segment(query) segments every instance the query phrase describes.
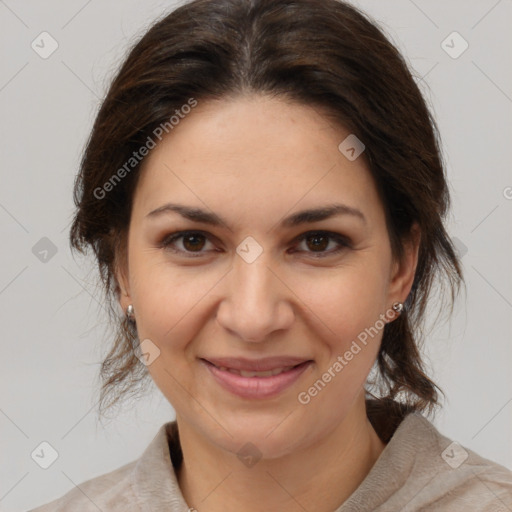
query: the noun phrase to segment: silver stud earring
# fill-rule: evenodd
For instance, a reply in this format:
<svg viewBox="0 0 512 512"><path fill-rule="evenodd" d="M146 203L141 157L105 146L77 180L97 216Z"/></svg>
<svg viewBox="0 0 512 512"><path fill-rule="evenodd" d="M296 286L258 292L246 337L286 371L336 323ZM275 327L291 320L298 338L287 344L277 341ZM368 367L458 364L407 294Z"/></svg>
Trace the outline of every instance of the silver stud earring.
<svg viewBox="0 0 512 512"><path fill-rule="evenodd" d="M133 305L131 304L129 305L128 306L126 312L126 316L128 320L133 322L135 321L134 310Z"/></svg>
<svg viewBox="0 0 512 512"><path fill-rule="evenodd" d="M392 309L399 314L402 313L402 312L404 308L404 304L401 302L396 302L392 305Z"/></svg>

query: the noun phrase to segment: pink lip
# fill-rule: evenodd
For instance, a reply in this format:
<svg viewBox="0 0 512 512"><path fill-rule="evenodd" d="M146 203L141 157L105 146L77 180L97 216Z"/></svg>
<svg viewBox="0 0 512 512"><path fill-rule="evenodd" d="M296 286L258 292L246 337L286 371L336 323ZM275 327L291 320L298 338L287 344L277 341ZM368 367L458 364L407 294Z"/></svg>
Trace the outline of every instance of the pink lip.
<svg viewBox="0 0 512 512"><path fill-rule="evenodd" d="M303 362L297 366L287 371L274 376L262 377L246 377L218 368L209 361L202 359L201 363L205 365L213 377L223 388L240 397L258 399L271 398L277 395L293 384L308 367L312 364L311 360ZM274 368L279 367L274 364Z"/></svg>
<svg viewBox="0 0 512 512"><path fill-rule="evenodd" d="M279 368L298 365L308 360L308 358L304 358L289 356L275 356L254 360L243 358L226 357L214 358L211 357L201 358L207 361L218 367L224 367L238 370L253 371L267 371Z"/></svg>

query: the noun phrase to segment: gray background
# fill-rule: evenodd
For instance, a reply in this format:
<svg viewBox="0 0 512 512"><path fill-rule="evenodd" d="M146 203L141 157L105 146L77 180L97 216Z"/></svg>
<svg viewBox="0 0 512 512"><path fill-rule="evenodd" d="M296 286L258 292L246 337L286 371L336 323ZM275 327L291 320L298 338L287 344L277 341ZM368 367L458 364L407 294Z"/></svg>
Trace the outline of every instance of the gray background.
<svg viewBox="0 0 512 512"><path fill-rule="evenodd" d="M173 410L157 389L113 420L103 425L96 416L97 372L107 337L92 260L71 257L67 239L72 210L72 185L81 153L103 93L127 47L139 37L153 20L172 8L173 2L122 0L28 1L0 0L0 37L1 41L0 102L1 113L0 222L2 249L0 253L0 314L2 327L0 501L1 510L25 510L53 499L85 480L114 469L138 457L163 423L174 418ZM512 382L510 366L512 359L512 287L511 260L512 176L510 170L510 144L512 140L512 70L510 64L512 5L510 0L447 1L405 0L363 0L354 2L376 18L407 57L437 117L441 130L453 197L453 208L448 228L461 250L468 289L458 302L451 322L439 324L429 334L425 353L432 376L449 398L433 422L444 434L486 457L512 468ZM43 440L49 442L60 456L48 469L41 469L30 456ZM458 58L450 57L440 44L455 30L470 44ZM30 45L45 30L58 42L58 49L45 60ZM452 53L461 49L461 40L448 39Z"/></svg>

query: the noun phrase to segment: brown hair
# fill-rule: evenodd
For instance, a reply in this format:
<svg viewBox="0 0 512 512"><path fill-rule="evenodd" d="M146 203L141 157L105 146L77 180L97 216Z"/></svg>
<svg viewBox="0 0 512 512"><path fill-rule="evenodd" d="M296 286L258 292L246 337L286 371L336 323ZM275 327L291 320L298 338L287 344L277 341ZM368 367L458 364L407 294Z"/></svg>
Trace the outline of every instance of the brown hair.
<svg viewBox="0 0 512 512"><path fill-rule="evenodd" d="M83 252L90 245L96 257L105 294L116 331L115 340L101 367L102 386L99 411L104 412L150 375L133 352L138 342L135 328L117 313L119 288L113 271L125 253L131 206L140 164L136 165L104 193L98 194L118 171L161 125L192 98L199 102L248 94L265 94L321 109L334 122L346 128L365 143L365 156L384 206L393 256L399 260L403 255L403 242L410 234L411 225L417 221L422 233L414 282L402 315L385 326L377 360L378 378L372 383L381 395L373 407L390 403L393 398L402 396L407 410L431 411L438 403L437 387L425 373L419 350L427 301L437 277L442 288L447 283L451 291L451 309L463 278L459 261L443 224L450 202L436 125L403 57L370 18L349 4L335 0L197 0L184 4L153 25L133 47L111 85L99 111L81 161L81 167L75 183L74 198L77 209L70 233L71 248Z"/></svg>

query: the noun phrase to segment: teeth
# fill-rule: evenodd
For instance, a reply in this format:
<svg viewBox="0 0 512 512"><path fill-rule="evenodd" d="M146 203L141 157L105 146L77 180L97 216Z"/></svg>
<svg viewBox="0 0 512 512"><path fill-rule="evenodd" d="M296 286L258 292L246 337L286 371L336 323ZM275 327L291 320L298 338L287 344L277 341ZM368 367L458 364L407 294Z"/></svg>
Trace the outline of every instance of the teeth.
<svg viewBox="0 0 512 512"><path fill-rule="evenodd" d="M227 371L240 375L244 377L267 377L276 375L294 368L294 366L285 367L277 368L273 370L263 371L250 371L238 370L225 367L219 367L220 370Z"/></svg>

